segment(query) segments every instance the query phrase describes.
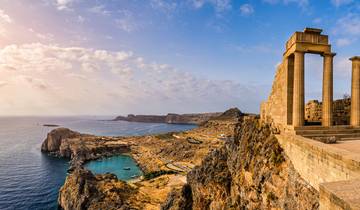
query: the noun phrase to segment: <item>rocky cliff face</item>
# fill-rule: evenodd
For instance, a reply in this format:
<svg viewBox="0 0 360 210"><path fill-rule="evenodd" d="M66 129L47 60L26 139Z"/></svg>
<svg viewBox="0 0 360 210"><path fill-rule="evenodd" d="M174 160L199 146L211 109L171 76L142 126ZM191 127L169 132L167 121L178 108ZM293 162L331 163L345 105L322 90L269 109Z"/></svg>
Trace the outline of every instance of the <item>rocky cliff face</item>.
<svg viewBox="0 0 360 210"><path fill-rule="evenodd" d="M136 189L122 181L118 180L115 175L110 174L98 175L94 176L90 171L80 168L78 168L70 174L66 179L64 186L59 190L58 202L61 207L66 210L98 209L128 209L132 206L133 208L137 206L136 201L129 204L128 198L136 193Z"/></svg>
<svg viewBox="0 0 360 210"><path fill-rule="evenodd" d="M59 151L60 147L61 144L64 139L71 138L79 137L81 134L79 133L66 128L60 128L52 130L50 133L48 133L47 137L42 144L41 149L41 151L46 152L54 152Z"/></svg>
<svg viewBox="0 0 360 210"><path fill-rule="evenodd" d="M58 128L51 131L47 136L42 145L41 150L43 152L49 153L51 155L59 157L67 158L71 159L70 171L78 166L82 165L84 161L109 156L116 154L120 154L125 152L129 152L130 148L129 144L122 141L123 137L106 137L96 136L85 134L81 134L66 128Z"/></svg>
<svg viewBox="0 0 360 210"><path fill-rule="evenodd" d="M188 183L184 186L182 190L176 190L171 193L162 207L164 209L269 209L273 208L288 209L318 209L318 204L319 196L318 192L303 180L295 170L290 162L286 157L280 146L272 133L272 129L267 125L261 125L257 119L246 117L237 125L235 135L234 141L226 143L222 148L215 150L203 160L201 166L195 167L187 176Z"/></svg>

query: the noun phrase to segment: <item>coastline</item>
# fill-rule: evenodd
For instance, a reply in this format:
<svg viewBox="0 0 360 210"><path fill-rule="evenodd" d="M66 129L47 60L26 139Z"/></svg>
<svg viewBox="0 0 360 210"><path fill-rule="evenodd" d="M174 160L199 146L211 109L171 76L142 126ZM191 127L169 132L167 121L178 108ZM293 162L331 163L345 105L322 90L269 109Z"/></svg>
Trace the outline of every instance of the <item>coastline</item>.
<svg viewBox="0 0 360 210"><path fill-rule="evenodd" d="M74 196L73 190L68 190L80 185L76 180L88 179L93 184L91 186L96 188L96 193L100 194L105 198L110 198L106 191L101 190L110 183L114 184L113 188L116 190L118 185L129 187L135 190L126 200L129 205L141 208L145 207L150 209L157 208L165 201L168 194L171 190L181 188L186 182L186 174L194 167L201 164L202 159L211 151L222 146L224 141L217 139L221 135L231 135L234 127L237 122L237 116L219 120L211 120L204 126L200 126L191 130L182 132L177 132L174 138L174 131L166 134L157 134L140 136L118 137L104 137L82 134L64 129L71 134L70 137L57 139L56 132L65 128L58 128L49 133L48 138L44 141L44 145L52 139L60 140L60 142L53 142L58 146L56 151L51 151L50 153L58 156L71 158L70 163L69 173L63 186L60 190L58 202L60 206L65 209L70 209L80 203L85 204L81 199L81 193L79 192ZM102 175L94 175L88 170L83 167L86 162L92 160L116 155L130 155L143 172L145 174L155 174L155 177L148 180L141 178L126 182ZM193 144L187 141L187 138L203 139L200 144ZM164 173L161 171L173 171L177 173L171 174ZM96 205L91 201L85 202L90 205ZM176 167L182 170L175 170ZM170 164L175 167L169 167ZM46 150L42 152L50 152ZM146 194L146 198L142 197ZM108 179L112 181L105 181Z"/></svg>

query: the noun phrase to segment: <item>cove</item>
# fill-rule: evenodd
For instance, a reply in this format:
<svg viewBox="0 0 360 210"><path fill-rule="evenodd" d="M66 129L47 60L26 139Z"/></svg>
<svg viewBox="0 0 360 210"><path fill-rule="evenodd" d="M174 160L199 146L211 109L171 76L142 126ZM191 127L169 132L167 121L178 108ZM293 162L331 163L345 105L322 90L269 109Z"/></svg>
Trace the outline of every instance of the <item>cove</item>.
<svg viewBox="0 0 360 210"><path fill-rule="evenodd" d="M142 172L135 162L130 156L126 155L120 155L116 156L112 156L112 157L95 160L89 161L89 162L85 164L85 168L89 169L90 170L95 174L100 174L111 173L116 175L118 179L125 181L138 177L142 175Z"/></svg>

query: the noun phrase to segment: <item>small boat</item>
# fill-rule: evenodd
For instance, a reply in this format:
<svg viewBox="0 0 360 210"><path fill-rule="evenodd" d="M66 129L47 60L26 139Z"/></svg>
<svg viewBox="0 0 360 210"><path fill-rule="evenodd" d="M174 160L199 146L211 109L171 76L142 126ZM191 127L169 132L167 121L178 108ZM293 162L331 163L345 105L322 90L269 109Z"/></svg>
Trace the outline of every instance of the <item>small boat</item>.
<svg viewBox="0 0 360 210"><path fill-rule="evenodd" d="M124 167L123 170L130 170L130 167Z"/></svg>
<svg viewBox="0 0 360 210"><path fill-rule="evenodd" d="M137 178L139 176L137 175L132 175L131 178Z"/></svg>

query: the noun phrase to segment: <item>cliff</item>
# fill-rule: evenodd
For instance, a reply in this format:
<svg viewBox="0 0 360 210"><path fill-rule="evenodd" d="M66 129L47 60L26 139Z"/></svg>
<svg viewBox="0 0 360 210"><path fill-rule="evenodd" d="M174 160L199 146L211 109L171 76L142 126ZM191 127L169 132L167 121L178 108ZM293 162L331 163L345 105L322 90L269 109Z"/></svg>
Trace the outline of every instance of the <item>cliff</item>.
<svg viewBox="0 0 360 210"><path fill-rule="evenodd" d="M128 197L134 195L137 191L125 182L118 180L115 175L110 174L98 175L94 176L90 171L80 168L78 168L67 177L65 183L59 192L58 201L60 205L64 209L79 209L77 210L86 209L130 209L130 205L134 207L136 206L136 202L129 204Z"/></svg>
<svg viewBox="0 0 360 210"><path fill-rule="evenodd" d="M185 114L176 114L170 113L166 115L136 115L130 114L127 116L119 116L114 119L115 121L119 120L133 122L157 123L181 124L200 124L205 122L214 117L216 117L222 114L221 112L218 112L214 113L207 113Z"/></svg>
<svg viewBox="0 0 360 210"><path fill-rule="evenodd" d="M203 160L201 165L194 168L187 176L187 184L181 189L174 190L169 196L166 202L162 205L162 209L270 209L274 208L287 209L318 209L319 203L319 193L301 178L294 168L292 164L285 155L279 144L273 135L274 131L267 125L261 125L258 120L251 117L245 117L237 126L235 129L234 141L228 142L221 148L213 151Z"/></svg>
<svg viewBox="0 0 360 210"><path fill-rule="evenodd" d="M76 132L66 128L59 128L54 130L53 130L49 133L48 133L47 137L42 144L41 149L42 152L47 152L51 153L58 152L61 144L64 139L71 138L79 137L80 135L80 133Z"/></svg>

